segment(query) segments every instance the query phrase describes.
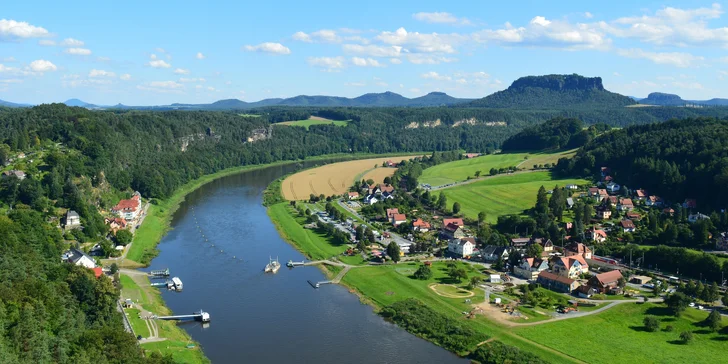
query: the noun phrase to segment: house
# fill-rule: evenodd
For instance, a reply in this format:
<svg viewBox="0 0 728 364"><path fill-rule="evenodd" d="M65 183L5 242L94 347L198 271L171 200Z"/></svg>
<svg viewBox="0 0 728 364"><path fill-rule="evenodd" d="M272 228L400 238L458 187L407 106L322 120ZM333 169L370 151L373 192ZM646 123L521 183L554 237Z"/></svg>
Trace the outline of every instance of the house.
<svg viewBox="0 0 728 364"><path fill-rule="evenodd" d="M405 214L401 214L397 213L395 215L394 213L390 219L390 222L395 226L401 225L407 221L406 215Z"/></svg>
<svg viewBox="0 0 728 364"><path fill-rule="evenodd" d="M470 237L468 238L455 238L451 239L448 243L448 251L456 255L463 257L467 257L471 256L476 245L475 238Z"/></svg>
<svg viewBox="0 0 728 364"><path fill-rule="evenodd" d="M393 160L389 160L385 162L387 167L391 167L395 168L399 165L397 163L392 161Z"/></svg>
<svg viewBox="0 0 728 364"><path fill-rule="evenodd" d="M638 285L646 284L652 280L652 278L648 276L642 276L636 275L631 277L630 277L629 281L634 284L640 284Z"/></svg>
<svg viewBox="0 0 728 364"><path fill-rule="evenodd" d="M461 226L464 226L464 222L462 218L444 218L443 221L443 226L446 226L452 223L453 224Z"/></svg>
<svg viewBox="0 0 728 364"><path fill-rule="evenodd" d="M372 194L369 194L365 197L364 202L365 204L372 205L377 203L381 201L380 200L376 195Z"/></svg>
<svg viewBox="0 0 728 364"><path fill-rule="evenodd" d="M664 209L663 210L663 214L666 214L670 216L673 216L675 212L675 210L671 208L666 208Z"/></svg>
<svg viewBox="0 0 728 364"><path fill-rule="evenodd" d="M624 233L631 232L629 233L636 231L636 228L632 220L626 219L620 222L621 225Z"/></svg>
<svg viewBox="0 0 728 364"><path fill-rule="evenodd" d="M607 207L613 206L617 206L619 200L617 196L609 196L603 200L602 201L602 206Z"/></svg>
<svg viewBox="0 0 728 364"><path fill-rule="evenodd" d="M641 215L635 212L628 212L627 214L626 212L626 217L631 220L635 221L639 221L641 219Z"/></svg>
<svg viewBox="0 0 728 364"><path fill-rule="evenodd" d="M588 281L587 285L592 288L599 293L608 293L617 294L621 293L622 289L619 284L619 281L624 278L619 270L613 270L608 272L603 273L592 276Z"/></svg>
<svg viewBox="0 0 728 364"><path fill-rule="evenodd" d="M464 155L466 159L470 159L478 157L482 154L479 153L466 153Z"/></svg>
<svg viewBox="0 0 728 364"><path fill-rule="evenodd" d="M376 186L369 186L369 194L372 195L377 195L385 193L392 194L394 191L394 187L390 185L384 184L380 184Z"/></svg>
<svg viewBox="0 0 728 364"><path fill-rule="evenodd" d="M574 184L568 184L564 187L568 190L578 190L578 185Z"/></svg>
<svg viewBox="0 0 728 364"><path fill-rule="evenodd" d="M621 186L618 184L613 182L609 182L606 186L607 191L611 193L618 193L620 190Z"/></svg>
<svg viewBox="0 0 728 364"><path fill-rule="evenodd" d="M524 258L519 265L514 266L514 275L521 278L529 280L536 280L540 272L547 270L549 267L548 260L539 258Z"/></svg>
<svg viewBox="0 0 728 364"><path fill-rule="evenodd" d="M77 249L73 248L64 253L61 260L78 266L82 266L91 269L96 267L94 259L85 253Z"/></svg>
<svg viewBox="0 0 728 364"><path fill-rule="evenodd" d="M390 209L386 209L386 216L388 220L392 220L391 219L395 214L399 214L398 208L388 208Z"/></svg>
<svg viewBox="0 0 728 364"><path fill-rule="evenodd" d="M606 189L598 189L598 198L599 200L603 200L605 198L609 197L609 195Z"/></svg>
<svg viewBox="0 0 728 364"><path fill-rule="evenodd" d="M103 270L102 267L95 267L91 269L94 273L96 279L100 278L103 274Z"/></svg>
<svg viewBox="0 0 728 364"><path fill-rule="evenodd" d="M73 210L69 210L66 215L65 220L65 228L68 229L72 229L79 228L81 225L80 218L79 214L75 211Z"/></svg>
<svg viewBox="0 0 728 364"><path fill-rule="evenodd" d="M570 197L566 199L567 208L572 209L574 205L575 204L573 198Z"/></svg>
<svg viewBox="0 0 728 364"><path fill-rule="evenodd" d="M663 201L660 197L656 196L649 196L646 200L645 202L646 206L650 206L659 207L663 205Z"/></svg>
<svg viewBox="0 0 728 364"><path fill-rule="evenodd" d="M543 271L538 274L537 279L537 283L546 288L554 291L566 293L570 293L574 290L578 288L579 283L575 280L546 271Z"/></svg>
<svg viewBox="0 0 728 364"><path fill-rule="evenodd" d="M129 221L136 219L141 211L141 195L137 192L129 199L121 200L116 206L112 207L111 212Z"/></svg>
<svg viewBox="0 0 728 364"><path fill-rule="evenodd" d="M348 194L347 196L349 200L354 200L359 198L360 196L361 195L357 192L348 192Z"/></svg>
<svg viewBox="0 0 728 364"><path fill-rule="evenodd" d="M579 298L589 298L595 294L597 293L594 289L588 286L584 285L580 286L575 290Z"/></svg>
<svg viewBox="0 0 728 364"><path fill-rule="evenodd" d="M631 211L634 209L634 205L631 199L625 198L621 199L620 200L618 206L617 204L617 209L621 211Z"/></svg>
<svg viewBox="0 0 728 364"><path fill-rule="evenodd" d="M544 253L546 253L554 251L554 246L553 242L549 239L545 240L541 238L538 238L533 240L533 242L541 245Z"/></svg>
<svg viewBox="0 0 728 364"><path fill-rule="evenodd" d="M512 238L511 241L511 246L518 249L524 248L531 242L531 238L527 238L525 237L523 238Z"/></svg>
<svg viewBox="0 0 728 364"><path fill-rule="evenodd" d="M716 240L716 250L728 250L728 232L722 232L724 233L720 233L720 234Z"/></svg>
<svg viewBox="0 0 728 364"><path fill-rule="evenodd" d="M125 229L127 226L126 220L125 220L121 218L105 218L105 222L113 233L121 229Z"/></svg>
<svg viewBox="0 0 728 364"><path fill-rule="evenodd" d="M26 178L26 174L22 171L18 170L10 170L8 171L2 172L2 176L3 178L7 178L14 177L20 179L18 180L22 180Z"/></svg>
<svg viewBox="0 0 728 364"><path fill-rule="evenodd" d="M646 199L647 197L646 191L642 189L637 189L639 190L635 190L634 195L636 200L640 200L641 201Z"/></svg>
<svg viewBox="0 0 728 364"><path fill-rule="evenodd" d="M412 224L413 230L419 232L425 232L429 231L431 228L431 224L425 221L420 218L419 218L412 222Z"/></svg>
<svg viewBox="0 0 728 364"><path fill-rule="evenodd" d="M596 216L597 218L602 220L606 220L610 219L612 214L611 209L605 206L598 206L596 210Z"/></svg>
<svg viewBox="0 0 728 364"><path fill-rule="evenodd" d="M446 225L442 229L441 233L444 237L450 239L457 238L461 238L465 237L465 232L463 226L455 224L456 223L450 223Z"/></svg>
<svg viewBox="0 0 728 364"><path fill-rule="evenodd" d="M495 262L500 258L504 260L508 259L509 255L507 247L501 246L489 245L484 247L481 251L481 256L485 262Z"/></svg>
<svg viewBox="0 0 728 364"><path fill-rule="evenodd" d="M591 187L588 189L588 193L590 197L598 197L599 195L599 189L596 187Z"/></svg>
<svg viewBox="0 0 728 364"><path fill-rule="evenodd" d="M701 213L696 213L698 214L690 214L688 217L688 222L693 223L697 222L697 221L706 219L708 220L711 218L710 217L706 215Z"/></svg>
<svg viewBox="0 0 728 364"><path fill-rule="evenodd" d="M592 240L599 243L605 242L607 238L607 234L604 230L593 228L593 229L589 231L588 237Z"/></svg>
<svg viewBox="0 0 728 364"><path fill-rule="evenodd" d="M490 274L489 277L489 281L492 283L502 283L501 275L499 274ZM499 298L495 298L498 300L499 300Z"/></svg>
<svg viewBox="0 0 728 364"><path fill-rule="evenodd" d="M690 209L695 208L697 207L697 203L695 199L685 199L685 200L682 205L684 207L682 208Z"/></svg>
<svg viewBox="0 0 728 364"><path fill-rule="evenodd" d="M566 257L576 256L580 256L586 259L592 259L592 252L586 245L582 243L573 242L567 246L564 250ZM586 263L585 261L581 263Z"/></svg>
<svg viewBox="0 0 728 364"><path fill-rule="evenodd" d="M574 279L578 278L582 274L588 272L588 265L583 257L579 255L575 255L570 257L555 257L553 260L553 273Z"/></svg>

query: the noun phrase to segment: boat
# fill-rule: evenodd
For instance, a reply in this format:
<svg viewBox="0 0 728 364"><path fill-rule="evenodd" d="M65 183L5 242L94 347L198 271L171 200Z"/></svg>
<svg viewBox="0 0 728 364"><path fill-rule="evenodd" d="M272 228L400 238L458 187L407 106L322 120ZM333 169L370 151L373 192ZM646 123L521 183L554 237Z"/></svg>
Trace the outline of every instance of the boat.
<svg viewBox="0 0 728 364"><path fill-rule="evenodd" d="M277 257L275 261L271 258L269 258L269 263L265 266L264 271L266 273L277 273L277 272L280 268L280 262L279 264L278 259Z"/></svg>

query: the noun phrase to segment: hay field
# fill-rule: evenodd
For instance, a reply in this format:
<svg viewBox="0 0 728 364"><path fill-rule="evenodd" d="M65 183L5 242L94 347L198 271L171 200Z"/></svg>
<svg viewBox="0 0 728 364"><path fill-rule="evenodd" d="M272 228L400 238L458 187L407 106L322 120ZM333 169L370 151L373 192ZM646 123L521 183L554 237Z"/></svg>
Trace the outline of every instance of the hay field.
<svg viewBox="0 0 728 364"><path fill-rule="evenodd" d="M377 178L367 177L381 183L385 172L376 170L383 169L390 175L394 173L395 169L382 167L382 163L390 159L395 161L408 160L416 156L400 156L396 157L382 157L334 163L315 168L302 171L288 177L281 183L281 192L286 200L308 200L311 194L328 196L345 194L355 180L359 180L370 173Z"/></svg>
<svg viewBox="0 0 728 364"><path fill-rule="evenodd" d="M380 167L369 171L362 176L359 180L366 180L370 179L374 180L376 184L383 183L384 177L392 177L397 168L384 168Z"/></svg>

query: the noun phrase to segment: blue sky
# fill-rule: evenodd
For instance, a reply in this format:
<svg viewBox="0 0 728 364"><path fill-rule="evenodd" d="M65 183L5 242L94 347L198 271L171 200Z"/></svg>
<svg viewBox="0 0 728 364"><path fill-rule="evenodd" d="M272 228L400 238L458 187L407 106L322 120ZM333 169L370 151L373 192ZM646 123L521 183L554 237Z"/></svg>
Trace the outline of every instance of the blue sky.
<svg viewBox="0 0 728 364"><path fill-rule="evenodd" d="M169 2L129 0L122 2L7 1L0 10L0 100L29 103L58 102L74 97L95 104L153 105L176 102L203 103L232 97L252 102L263 98L318 94L351 96L388 90L412 97L439 90L458 97L482 97L502 89L520 76L557 73L577 73L588 76L601 76L607 89L641 98L654 91L676 93L689 100L728 96L728 3L696 1L619 1L603 2L567 1L456 1L369 1L365 3L334 1L301 2L181 1Z"/></svg>

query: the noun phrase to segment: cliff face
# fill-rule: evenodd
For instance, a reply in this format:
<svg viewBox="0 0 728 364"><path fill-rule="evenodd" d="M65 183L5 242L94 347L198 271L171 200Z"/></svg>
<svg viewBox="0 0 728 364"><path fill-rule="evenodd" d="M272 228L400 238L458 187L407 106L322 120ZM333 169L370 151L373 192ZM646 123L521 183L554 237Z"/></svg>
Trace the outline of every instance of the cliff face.
<svg viewBox="0 0 728 364"><path fill-rule="evenodd" d="M517 90L532 87L548 89L553 91L572 90L604 90L601 77L586 77L574 74L575 75L557 75L535 76L529 76L520 78L513 82L509 89Z"/></svg>

